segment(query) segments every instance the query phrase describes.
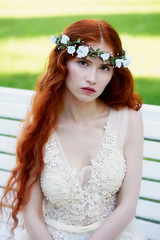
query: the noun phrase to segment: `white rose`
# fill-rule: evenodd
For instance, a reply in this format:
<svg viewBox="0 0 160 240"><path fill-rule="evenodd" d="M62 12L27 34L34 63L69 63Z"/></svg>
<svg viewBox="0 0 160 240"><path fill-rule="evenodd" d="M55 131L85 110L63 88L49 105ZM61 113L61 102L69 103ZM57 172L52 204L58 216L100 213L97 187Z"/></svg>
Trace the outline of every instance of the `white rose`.
<svg viewBox="0 0 160 240"><path fill-rule="evenodd" d="M67 52L70 54L72 54L72 57L75 52L75 46L68 46L67 48Z"/></svg>
<svg viewBox="0 0 160 240"><path fill-rule="evenodd" d="M78 50L77 51L77 55L78 53L77 57L80 58L86 57L89 51L89 48L84 46L79 46Z"/></svg>
<svg viewBox="0 0 160 240"><path fill-rule="evenodd" d="M128 54L125 56L126 60L123 60L122 65L123 63L124 68L127 68L129 65L130 63L131 65L132 59L131 55Z"/></svg>
<svg viewBox="0 0 160 240"><path fill-rule="evenodd" d="M50 39L50 43L55 44L57 39L55 38L57 37L51 36Z"/></svg>
<svg viewBox="0 0 160 240"><path fill-rule="evenodd" d="M110 55L109 53L104 53L99 56L101 57L103 61L107 61L109 59Z"/></svg>
<svg viewBox="0 0 160 240"><path fill-rule="evenodd" d="M66 35L62 35L61 43L66 45L69 40L70 40L68 36Z"/></svg>
<svg viewBox="0 0 160 240"><path fill-rule="evenodd" d="M122 64L122 61L124 60L120 59L116 59L115 62L116 67L120 68Z"/></svg>

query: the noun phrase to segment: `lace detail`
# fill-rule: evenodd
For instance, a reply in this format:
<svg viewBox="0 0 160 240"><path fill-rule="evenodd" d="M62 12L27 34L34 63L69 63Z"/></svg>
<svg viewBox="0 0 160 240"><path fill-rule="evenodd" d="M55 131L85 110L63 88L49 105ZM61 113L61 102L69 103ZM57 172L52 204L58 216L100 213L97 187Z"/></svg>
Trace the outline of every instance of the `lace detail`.
<svg viewBox="0 0 160 240"><path fill-rule="evenodd" d="M120 235L116 240L142 240L142 239L138 234L134 234L134 235L131 233L127 231L123 231Z"/></svg>
<svg viewBox="0 0 160 240"><path fill-rule="evenodd" d="M104 139L98 152L95 158L91 160L92 164L92 169L90 178L86 187L82 187L79 182L76 170L66 165L57 142L55 132L51 135L45 147L44 161L45 165L44 169L41 175L41 186L44 194L43 209L43 213L47 216L61 222L72 225L88 225L97 221L101 221L111 213L116 208L116 195L122 183L126 170L125 160L121 150L117 146L117 134L113 132L111 123L107 122L104 128L105 128Z"/></svg>
<svg viewBox="0 0 160 240"><path fill-rule="evenodd" d="M112 110L112 115L106 123L104 127L104 137L102 141L101 146L95 158L91 159L91 166L87 166L79 173L78 173L67 164L62 148L54 131L45 146L44 153L44 161L45 165L40 178L43 195L43 215L64 224L82 226L89 225L96 222L100 222L109 215L116 208L117 194L122 184L122 183L126 170L126 165L122 150L123 148L128 116L127 108L120 111ZM88 240L95 230L82 233L76 233L66 232L50 226L46 224L49 232L54 240ZM115 240L140 240L145 239L138 230L138 229L132 220L131 222ZM20 239L30 239L25 231L23 235ZM114 131L115 128L117 132Z"/></svg>
<svg viewBox="0 0 160 240"><path fill-rule="evenodd" d="M61 231L54 229L50 227L48 227L48 230L51 235L53 238L53 239L60 240L71 240L70 234L71 236L71 234Z"/></svg>
<svg viewBox="0 0 160 240"><path fill-rule="evenodd" d="M51 235L54 240L85 240L89 239L90 235L91 237L92 232L85 233L81 234L75 234L64 232L56 229L50 228L52 227L48 227L48 231L49 231Z"/></svg>

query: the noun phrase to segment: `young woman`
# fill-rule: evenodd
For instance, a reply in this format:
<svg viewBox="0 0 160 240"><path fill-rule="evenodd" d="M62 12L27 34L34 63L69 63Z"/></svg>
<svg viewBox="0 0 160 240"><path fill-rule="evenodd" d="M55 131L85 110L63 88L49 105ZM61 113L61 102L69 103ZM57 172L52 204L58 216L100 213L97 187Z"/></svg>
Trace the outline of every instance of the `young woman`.
<svg viewBox="0 0 160 240"><path fill-rule="evenodd" d="M12 217L15 223L14 230L18 223L17 217L18 212L22 211L26 229L18 239L43 240L132 240L140 240L144 239L138 230L134 218L140 188L142 165L143 133L142 119L138 111L141 107L141 99L133 90L133 79L128 67L132 58L123 51L120 39L116 31L105 21L86 19L72 24L60 35L56 37L51 36L51 43L56 45L50 55L47 71L38 84L31 109L24 123L18 138L17 151L17 164L9 181L1 203L6 204L7 196L11 189L16 186L16 191L12 205Z"/></svg>

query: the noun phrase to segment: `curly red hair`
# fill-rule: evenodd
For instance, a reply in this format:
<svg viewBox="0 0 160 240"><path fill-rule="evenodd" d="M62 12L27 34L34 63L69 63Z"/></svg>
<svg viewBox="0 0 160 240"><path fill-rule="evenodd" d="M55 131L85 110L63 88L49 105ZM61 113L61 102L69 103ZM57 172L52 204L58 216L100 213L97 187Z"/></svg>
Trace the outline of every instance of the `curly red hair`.
<svg viewBox="0 0 160 240"><path fill-rule="evenodd" d="M69 55L66 50L58 50L57 45L52 51L50 55L47 71L41 78L36 87L36 92L32 102L31 109L24 122L24 126L17 142L17 147L16 151L17 163L7 184L3 197L1 201L1 205L7 205L10 194L8 194L14 191L11 189L15 188L14 194L14 198L11 205L12 209L11 216L14 221L14 225L11 230L13 233L18 224L17 214L21 211L24 206L29 200L29 196L30 190L33 185L39 178L44 166L43 157L43 152L44 146L48 139L53 128L56 128L59 114L63 105L63 98L65 87L64 83L67 75L66 61L76 56ZM67 27L63 33L67 35L73 42L80 38L86 43L98 43L103 40L113 51L114 55L123 53L122 45L119 36L113 27L105 21L101 20L86 19L74 23ZM134 85L133 78L128 68L115 68L113 76L110 82L106 87L102 94L99 97L102 101L116 109L126 106L135 110L139 110L142 104L141 98L134 91Z"/></svg>

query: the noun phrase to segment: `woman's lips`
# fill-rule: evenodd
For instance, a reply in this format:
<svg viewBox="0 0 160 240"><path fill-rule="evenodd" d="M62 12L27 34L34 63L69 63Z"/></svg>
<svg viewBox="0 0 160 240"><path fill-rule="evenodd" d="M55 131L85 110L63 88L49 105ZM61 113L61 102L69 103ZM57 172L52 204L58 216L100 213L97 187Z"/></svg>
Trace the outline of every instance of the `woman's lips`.
<svg viewBox="0 0 160 240"><path fill-rule="evenodd" d="M83 91L89 94L91 94L97 91L93 88L88 87L84 87L80 89L84 90Z"/></svg>

